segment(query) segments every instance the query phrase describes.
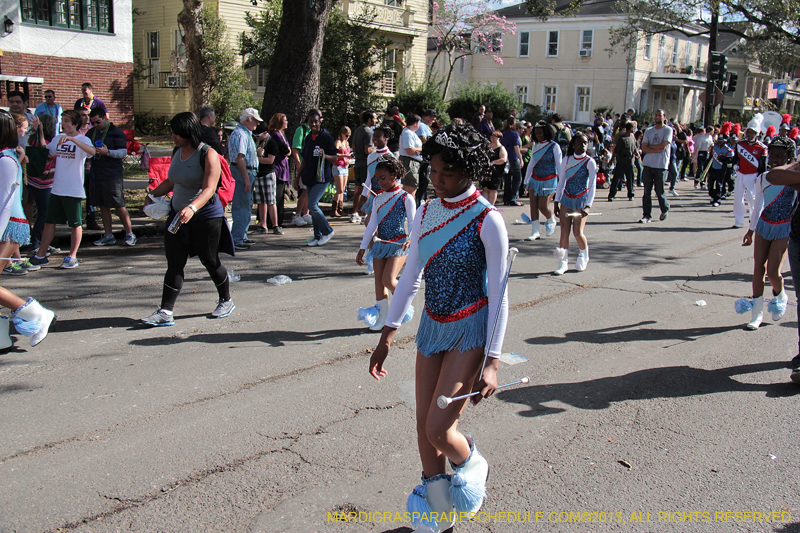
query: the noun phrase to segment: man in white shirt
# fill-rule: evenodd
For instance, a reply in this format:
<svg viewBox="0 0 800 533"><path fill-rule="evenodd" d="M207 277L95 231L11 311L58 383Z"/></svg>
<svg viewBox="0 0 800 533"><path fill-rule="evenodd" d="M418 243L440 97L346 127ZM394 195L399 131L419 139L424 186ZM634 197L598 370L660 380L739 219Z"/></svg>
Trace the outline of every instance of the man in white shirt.
<svg viewBox="0 0 800 533"><path fill-rule="evenodd" d="M655 189L661 213L660 220L665 221L669 208L664 189L665 180L670 159L670 145L672 141L673 129L664 124L665 118L664 111L659 109L654 114L655 125L645 131L642 141L643 165L642 180L644 184L644 191L642 199L643 215L640 223L649 223L651 219L652 200L651 195L653 187Z"/></svg>
<svg viewBox="0 0 800 533"><path fill-rule="evenodd" d="M419 127L421 117L411 112L406 118L406 126L401 133L399 145L400 160L403 164L406 172L402 180L403 189L413 196L415 196L419 183L419 170L422 159L421 155L422 147L422 142L416 133Z"/></svg>
<svg viewBox="0 0 800 533"><path fill-rule="evenodd" d="M62 126L65 134L56 135L47 146L50 154L56 156L56 160L53 185L50 196L42 239L37 254L30 260L33 265L49 265L46 253L54 236L56 224L67 224L71 229L71 243L70 254L62 261L61 268L75 268L79 264L76 257L82 236L82 201L85 197L84 184L84 164L87 157L93 157L96 152L91 140L86 136L78 134L78 128L83 122L81 114L74 110L67 110L62 115ZM45 256L37 255L44 252Z"/></svg>
<svg viewBox="0 0 800 533"><path fill-rule="evenodd" d="M709 160L709 152L714 143L713 132L713 128L710 126L705 128L705 130L699 134L694 136L695 152L697 155L697 166L695 172L694 188L697 188L699 184L699 179Z"/></svg>
<svg viewBox="0 0 800 533"><path fill-rule="evenodd" d="M44 115L52 115L56 120L56 125L55 132L58 133L61 131L61 115L63 111L62 107L55 102L55 94L53 90L46 90L44 93L45 102L38 104L34 113L37 117Z"/></svg>

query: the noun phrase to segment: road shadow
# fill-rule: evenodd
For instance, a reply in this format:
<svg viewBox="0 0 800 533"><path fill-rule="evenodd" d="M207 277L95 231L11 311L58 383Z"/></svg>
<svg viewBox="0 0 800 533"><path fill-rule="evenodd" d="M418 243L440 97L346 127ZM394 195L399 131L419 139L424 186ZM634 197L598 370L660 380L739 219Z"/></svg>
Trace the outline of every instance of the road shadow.
<svg viewBox="0 0 800 533"><path fill-rule="evenodd" d="M788 523L777 526L774 530L777 533L800 533L800 522L796 522L794 523Z"/></svg>
<svg viewBox="0 0 800 533"><path fill-rule="evenodd" d="M182 338L167 336L133 340L128 344L138 346L159 346L192 342L210 344L240 344L250 342L260 342L275 347L281 347L289 343L317 342L337 338L342 338L366 335L373 335L381 333L371 331L365 327L347 329L324 330L312 332L284 331L270 331L246 333L215 333L190 335Z"/></svg>
<svg viewBox="0 0 800 533"><path fill-rule="evenodd" d="M690 274L680 275L650 276L641 277L643 281L652 282L697 282L720 281L729 281L740 282L748 284L752 281L752 274L737 272L723 272L725 273L711 274L698 276ZM745 289L746 293L749 289Z"/></svg>
<svg viewBox="0 0 800 533"><path fill-rule="evenodd" d="M614 326L591 330L566 332L563 337L549 336L543 336L528 338L525 342L532 345L553 345L571 342L577 342L595 344L608 344L626 342L647 341L694 341L707 336L724 333L744 327L739 325L712 327L692 327L676 329L656 328L645 327L659 322L650 320L628 325Z"/></svg>
<svg viewBox="0 0 800 533"><path fill-rule="evenodd" d="M580 409L591 410L607 409L614 403L632 400L648 400L660 398L676 398L728 392L763 392L770 398L790 397L800 394L800 386L793 382L764 384L753 384L737 382L732 376L779 370L789 367L788 361L776 361L709 370L684 366L679 366L645 369L618 376L601 378L580 382L533 386L524 387L498 393L498 398L506 402L527 405L530 409L519 414L525 417L534 417L562 412L564 408L543 406L548 402L558 401Z"/></svg>

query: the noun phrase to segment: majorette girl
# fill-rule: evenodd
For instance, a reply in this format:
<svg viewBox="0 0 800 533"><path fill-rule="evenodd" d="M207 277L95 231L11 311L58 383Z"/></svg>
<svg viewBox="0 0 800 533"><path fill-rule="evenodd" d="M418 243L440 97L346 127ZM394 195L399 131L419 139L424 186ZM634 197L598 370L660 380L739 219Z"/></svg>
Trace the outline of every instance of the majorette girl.
<svg viewBox="0 0 800 533"><path fill-rule="evenodd" d="M531 148L531 157L527 169L525 181L530 199L530 215L532 227L532 234L525 240L535 240L540 238L540 225L539 216L540 212L545 218L546 237L552 235L555 229L555 216L551 206L556 190L556 186L558 179L558 171L561 165L562 153L558 144L553 139L552 131L549 125L543 121L538 121L534 127L534 136L536 141Z"/></svg>
<svg viewBox="0 0 800 533"><path fill-rule="evenodd" d="M391 155L384 155L377 160L374 171L374 175L383 191L374 200L369 219L356 260L357 264L363 266L365 252L374 239L369 255L374 261L376 307L359 309L359 318L365 321L373 331L382 331L389 309L389 292L394 293L397 283L397 277L405 262L409 243L406 225L410 228L415 215L416 206L414 197L401 189L397 182L404 174L404 166ZM407 321L411 319L412 315L408 315Z"/></svg>
<svg viewBox="0 0 800 533"><path fill-rule="evenodd" d="M585 271L589 260L588 243L584 233L585 224L595 196L597 168L595 161L587 154L588 139L584 134L579 132L572 139L568 147L567 156L562 162L559 172L558 184L554 206L555 215L560 217L561 234L559 246L553 254L559 261L555 274L560 276L568 270L568 250L570 229L572 229L579 248L579 252L575 266L578 271ZM570 213L579 213L581 216L570 216Z"/></svg>
<svg viewBox="0 0 800 533"><path fill-rule="evenodd" d="M441 395L451 397L475 391L482 393L472 398L474 403L493 394L497 387L497 371L507 316L507 298L501 293L506 267L508 248L507 232L501 216L479 193L471 182L489 175L491 151L487 141L469 125L453 124L438 133L424 145L422 155L430 159L431 179L437 197L419 210L413 225L408 260L394 296L380 342L370 360L369 373L378 380L388 374L383 365L394 335L424 276L425 282L425 308L416 338L418 351L416 359L416 406L418 446L423 470L422 484L417 486L408 500L408 511L447 512L478 512L484 498L489 465L477 449L474 440L457 431L457 424L467 399L455 401L444 410L437 407L436 398ZM441 532L452 526L452 520L416 524L427 531ZM479 376L487 342L489 357L481 380ZM499 321L492 339L486 338L499 312ZM447 458L454 472L452 477L446 471Z"/></svg>
<svg viewBox="0 0 800 533"><path fill-rule="evenodd" d="M786 255L791 225L792 211L797 192L789 186L771 184L767 179L767 173L763 173L755 182L755 210L751 213L749 229L743 239L743 246L754 244L754 268L752 282L753 300L743 298L736 301L735 310L742 315L751 309L751 320L746 327L750 330L757 330L763 320L763 310L764 274L768 275L772 289L773 297L769 303L768 308L774 322L780 320L784 315L788 299L785 292L781 269ZM769 146L769 169L789 163L795 148L794 142L785 137L775 137Z"/></svg>

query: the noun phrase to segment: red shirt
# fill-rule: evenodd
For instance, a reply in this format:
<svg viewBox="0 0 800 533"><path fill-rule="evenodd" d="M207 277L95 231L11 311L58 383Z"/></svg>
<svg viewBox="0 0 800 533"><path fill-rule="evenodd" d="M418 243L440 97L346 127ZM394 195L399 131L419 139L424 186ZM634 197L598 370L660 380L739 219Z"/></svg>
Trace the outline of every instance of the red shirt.
<svg viewBox="0 0 800 533"><path fill-rule="evenodd" d="M766 154L767 148L763 143L757 141L751 144L746 141L741 141L737 143L736 152L739 162L739 172L743 174L754 174L758 172L759 161Z"/></svg>

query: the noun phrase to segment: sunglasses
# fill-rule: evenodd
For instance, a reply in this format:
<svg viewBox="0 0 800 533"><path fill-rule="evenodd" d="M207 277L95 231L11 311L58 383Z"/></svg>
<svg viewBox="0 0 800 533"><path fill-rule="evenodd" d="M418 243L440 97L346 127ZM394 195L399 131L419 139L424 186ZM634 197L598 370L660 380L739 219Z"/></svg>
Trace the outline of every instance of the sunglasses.
<svg viewBox="0 0 800 533"><path fill-rule="evenodd" d="M94 120L96 121L91 121L91 124L95 125L99 125L103 123L102 122L101 120Z"/></svg>

